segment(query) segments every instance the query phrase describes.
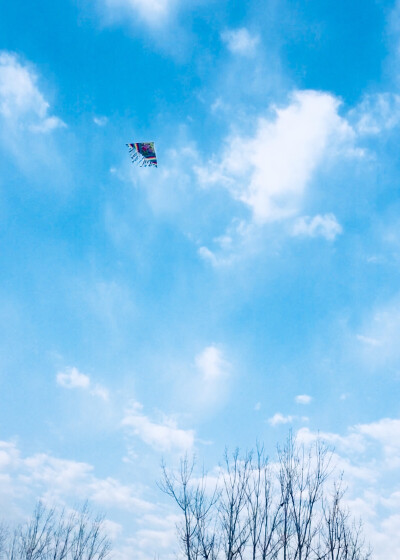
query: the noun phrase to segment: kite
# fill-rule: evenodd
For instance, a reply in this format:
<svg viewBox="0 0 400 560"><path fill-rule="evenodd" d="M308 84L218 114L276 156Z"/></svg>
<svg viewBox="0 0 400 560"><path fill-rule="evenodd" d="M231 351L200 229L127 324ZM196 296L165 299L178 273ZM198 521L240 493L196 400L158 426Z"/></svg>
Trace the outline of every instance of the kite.
<svg viewBox="0 0 400 560"><path fill-rule="evenodd" d="M127 144L131 158L134 163L138 163L140 167L157 167L157 159L155 150L155 146L154 142L144 142L140 143L131 143Z"/></svg>

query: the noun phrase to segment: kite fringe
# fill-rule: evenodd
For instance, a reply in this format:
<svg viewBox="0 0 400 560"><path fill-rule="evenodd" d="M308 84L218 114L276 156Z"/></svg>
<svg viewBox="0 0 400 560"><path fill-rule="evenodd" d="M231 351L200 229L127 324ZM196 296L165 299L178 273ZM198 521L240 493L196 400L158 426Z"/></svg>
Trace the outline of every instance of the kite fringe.
<svg viewBox="0 0 400 560"><path fill-rule="evenodd" d="M130 144L126 144L129 149L129 151L131 158L133 162L138 164L140 168L141 167L157 167L157 163L153 161L147 159L137 152L135 148L133 148Z"/></svg>

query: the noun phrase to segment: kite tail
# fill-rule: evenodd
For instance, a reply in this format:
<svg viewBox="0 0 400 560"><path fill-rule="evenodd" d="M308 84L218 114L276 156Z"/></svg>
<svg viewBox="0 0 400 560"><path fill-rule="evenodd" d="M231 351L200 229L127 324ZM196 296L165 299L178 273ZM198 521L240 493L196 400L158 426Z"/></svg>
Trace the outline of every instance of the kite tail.
<svg viewBox="0 0 400 560"><path fill-rule="evenodd" d="M140 163L142 159L144 159L135 149L128 144L127 144L129 151L130 156L133 162L138 163Z"/></svg>
<svg viewBox="0 0 400 560"><path fill-rule="evenodd" d="M134 160L139 162L139 166L142 167L157 167L157 163L154 161L146 159L146 158L139 154L135 154L137 155L137 158Z"/></svg>
<svg viewBox="0 0 400 560"><path fill-rule="evenodd" d="M157 167L157 163L153 161L149 160L145 159L147 158L142 158L142 160L140 164L140 167Z"/></svg>

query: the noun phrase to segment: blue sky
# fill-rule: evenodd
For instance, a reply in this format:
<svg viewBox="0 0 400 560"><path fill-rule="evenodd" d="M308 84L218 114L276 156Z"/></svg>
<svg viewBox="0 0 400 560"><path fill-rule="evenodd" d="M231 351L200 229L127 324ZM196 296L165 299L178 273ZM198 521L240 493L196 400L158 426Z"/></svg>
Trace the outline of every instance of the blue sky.
<svg viewBox="0 0 400 560"><path fill-rule="evenodd" d="M271 451L291 428L306 442L319 432L335 446L338 465L345 469L352 509L363 517L378 560L397 560L399 552L400 489L397 474L400 464L400 290L400 165L398 155L400 135L400 3L381 0L342 2L184 0L64 0L35 3L16 0L3 6L0 22L0 395L0 497L16 520L25 517L37 498L69 504L86 497L107 514L118 560L173 556L175 512L156 487L161 457L173 465L185 451L195 452L212 472L225 446L245 448L262 439ZM125 143L154 139L160 164L156 170L133 167Z"/></svg>

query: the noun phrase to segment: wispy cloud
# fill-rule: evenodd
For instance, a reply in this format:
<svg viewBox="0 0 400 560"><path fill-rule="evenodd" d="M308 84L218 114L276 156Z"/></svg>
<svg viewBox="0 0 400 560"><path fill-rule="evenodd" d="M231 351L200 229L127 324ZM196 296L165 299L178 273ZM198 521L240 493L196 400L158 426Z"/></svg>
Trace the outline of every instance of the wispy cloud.
<svg viewBox="0 0 400 560"><path fill-rule="evenodd" d="M354 109L349 112L349 119L354 122L354 126L358 134L363 135L376 135L394 128L400 126L400 95L388 92L366 95L360 103Z"/></svg>
<svg viewBox="0 0 400 560"><path fill-rule="evenodd" d="M249 256L254 250L253 242L257 237L258 229L256 225L245 220L238 220L234 218L224 234L216 237L212 240L215 246L214 252L205 246L201 246L198 250L199 256L204 260L210 263L213 267L229 266L233 264L237 258L238 252L242 252Z"/></svg>
<svg viewBox="0 0 400 560"><path fill-rule="evenodd" d="M141 516L141 527L119 552L118 559L123 560L135 557L139 560L147 560L157 555L157 551L163 550L163 557L169 560L173 560L175 556L172 552L176 541L176 526L180 519L179 515L167 512L147 513Z"/></svg>
<svg viewBox="0 0 400 560"><path fill-rule="evenodd" d="M134 23L139 18L142 22L151 27L158 26L167 22L172 12L179 2L179 0L148 0L145 2L141 0L98 0L106 9L109 17L113 20L119 20L124 17L129 17Z"/></svg>
<svg viewBox="0 0 400 560"><path fill-rule="evenodd" d="M227 354L227 349L215 343L212 343L204 347L192 357L191 361L177 366L177 374L175 383L176 397L183 405L186 412L191 417L210 417L217 409L221 409L227 402L234 382L234 368Z"/></svg>
<svg viewBox="0 0 400 560"><path fill-rule="evenodd" d="M190 375L186 375L186 380L183 384L181 389L186 395L190 394L191 408L199 413L209 413L213 410L222 406L227 400L233 380L232 371L232 365L226 355L226 352L216 344L210 344L195 356L194 363L194 367Z"/></svg>
<svg viewBox="0 0 400 560"><path fill-rule="evenodd" d="M381 341L380 341L375 338L368 337L360 334L357 334L356 337L360 342L369 346L376 347L381 346Z"/></svg>
<svg viewBox="0 0 400 560"><path fill-rule="evenodd" d="M195 360L196 366L206 382L216 380L226 376L229 364L223 357L222 351L214 345L212 345L205 348L201 353L196 356Z"/></svg>
<svg viewBox="0 0 400 560"><path fill-rule="evenodd" d="M164 549L166 553L172 549L176 541L176 526L180 519L179 515L170 514L163 516L147 515L143 517L143 521L146 523L147 527L138 530L135 536L132 540L132 548L128 558L136 556L138 547L142 551L146 551L146 557L148 557L148 552L154 549L155 542L158 548ZM169 558L169 555L165 555Z"/></svg>
<svg viewBox="0 0 400 560"><path fill-rule="evenodd" d="M356 330L353 336L358 340L359 344L352 346L351 351L356 353L363 362L366 367L376 370L397 375L400 356L400 350L398 342L400 334L400 300L398 295L387 302L377 306L366 314L363 320Z"/></svg>
<svg viewBox="0 0 400 560"><path fill-rule="evenodd" d="M233 53L242 55L247 56L251 56L255 54L256 48L260 41L259 35L251 35L249 31L245 28L241 28L236 30L229 30L222 33L221 38L226 44L229 50Z"/></svg>
<svg viewBox="0 0 400 560"><path fill-rule="evenodd" d="M123 420L122 425L130 430L136 437L140 438L143 442L157 450L164 452L169 452L173 451L184 452L193 448L195 438L195 434L193 430L185 430L178 427L175 419L165 416L161 422L156 422L151 420L142 413L143 407L140 403L134 402L126 412Z"/></svg>
<svg viewBox="0 0 400 560"><path fill-rule="evenodd" d="M108 118L105 116L96 116L93 118L93 122L98 126L101 127L105 126L108 122Z"/></svg>
<svg viewBox="0 0 400 560"><path fill-rule="evenodd" d="M280 413L275 413L272 417L268 419L268 423L272 426L276 426L282 424L287 424L292 423L295 417L290 415L285 416Z"/></svg>
<svg viewBox="0 0 400 560"><path fill-rule="evenodd" d="M400 467L400 419L384 418L381 420L367 424L357 424L353 430L378 442L382 447L387 459L394 469Z"/></svg>
<svg viewBox="0 0 400 560"><path fill-rule="evenodd" d="M66 135L66 125L62 119L52 113L49 101L40 84L42 80L32 63L24 60L12 52L0 51L0 148L9 155L10 163L15 164L32 185L38 184L43 188L56 188L60 192L71 188L71 171L73 167L73 158L66 165L65 160L69 147L75 140L70 132L68 145L64 145L61 153L58 140L61 134ZM29 145L29 158L24 147Z"/></svg>
<svg viewBox="0 0 400 560"><path fill-rule="evenodd" d="M296 422L309 422L309 418L306 416L288 415L284 415L280 413L276 413L266 421L273 427L280 425L290 424Z"/></svg>
<svg viewBox="0 0 400 560"><path fill-rule="evenodd" d="M57 373L56 378L57 384L67 389L81 389L88 390L90 394L99 397L105 401L109 400L109 391L105 388L98 384L93 385L89 376L82 373L75 367L67 367L65 370Z"/></svg>
<svg viewBox="0 0 400 560"><path fill-rule="evenodd" d="M292 233L294 236L315 237L322 237L332 242L337 236L343 232L343 228L338 222L335 216L331 213L323 215L317 215L313 217L303 216L295 220L293 227Z"/></svg>
<svg viewBox="0 0 400 560"><path fill-rule="evenodd" d="M71 367L62 372L58 372L56 378L57 382L59 385L68 389L79 388L89 388L90 384L90 379L87 375L80 373L78 369L74 367Z"/></svg>
<svg viewBox="0 0 400 560"><path fill-rule="evenodd" d="M301 404L306 405L310 404L312 401L313 400L311 396L306 394L301 394L303 395L298 395L295 397L295 401L297 404Z"/></svg>
<svg viewBox="0 0 400 560"><path fill-rule="evenodd" d="M34 71L29 67L21 63L18 57L14 54L2 51L0 54L0 114L10 130L30 130L31 132L44 133L48 132L57 128L66 126L62 120L55 116L49 115L50 104L44 97L37 84L38 78Z"/></svg>

